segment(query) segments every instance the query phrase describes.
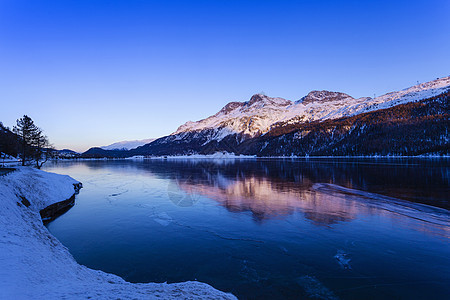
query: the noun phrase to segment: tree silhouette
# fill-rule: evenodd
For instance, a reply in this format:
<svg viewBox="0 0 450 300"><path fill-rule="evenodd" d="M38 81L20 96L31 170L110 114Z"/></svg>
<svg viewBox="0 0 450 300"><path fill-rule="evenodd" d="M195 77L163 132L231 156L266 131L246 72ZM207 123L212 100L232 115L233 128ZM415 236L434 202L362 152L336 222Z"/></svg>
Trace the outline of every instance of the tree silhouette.
<svg viewBox="0 0 450 300"><path fill-rule="evenodd" d="M33 160L34 158L36 168L40 169L45 162L51 157L54 151L52 146L49 142L48 137L43 134L42 130L38 128L38 130L35 135L32 142L33 152Z"/></svg>
<svg viewBox="0 0 450 300"><path fill-rule="evenodd" d="M16 126L13 127L13 132L18 135L21 140L21 150L22 166L25 166L26 162L29 158L31 153L31 145L37 134L39 129L34 123L32 119L26 115L16 121Z"/></svg>
<svg viewBox="0 0 450 300"><path fill-rule="evenodd" d="M36 163L36 167L40 169L44 163L48 160L52 151L49 142L48 138L44 135L41 129L35 125L32 119L29 116L25 115L16 121L17 125L13 127L13 132L19 136L21 145L21 152L22 164L23 166L27 164L27 161L32 160Z"/></svg>

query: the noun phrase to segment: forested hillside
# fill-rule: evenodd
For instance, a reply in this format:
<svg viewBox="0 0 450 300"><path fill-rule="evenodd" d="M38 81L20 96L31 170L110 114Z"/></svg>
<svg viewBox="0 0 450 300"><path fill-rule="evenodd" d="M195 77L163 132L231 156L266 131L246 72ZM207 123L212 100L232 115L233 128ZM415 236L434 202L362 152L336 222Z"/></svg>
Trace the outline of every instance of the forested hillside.
<svg viewBox="0 0 450 300"><path fill-rule="evenodd" d="M19 137L15 134L8 128L4 126L2 122L0 122L0 152L9 155L16 157L18 153L19 149L19 145L18 143Z"/></svg>
<svg viewBox="0 0 450 300"><path fill-rule="evenodd" d="M263 156L316 155L417 155L429 153L434 154L449 154L449 105L450 91L441 95L420 101L400 105L390 108L339 119L316 122L292 124L279 123L266 135L257 139L246 142L240 147L242 153L252 153Z"/></svg>
<svg viewBox="0 0 450 300"><path fill-rule="evenodd" d="M127 155L174 155L198 153L203 154L210 154L219 151L233 152L237 154L264 156L288 156L295 155L299 156L314 155L318 156L329 155L337 156L348 155L402 155L449 154L449 102L450 92L448 91L440 95L423 100L399 105L393 107L360 114L355 116L321 121L290 123L281 122L274 125L267 134L253 138L247 138L242 134L229 135L220 140L209 139L214 134L214 130L207 130L187 132L182 135L171 135L157 140L127 153Z"/></svg>

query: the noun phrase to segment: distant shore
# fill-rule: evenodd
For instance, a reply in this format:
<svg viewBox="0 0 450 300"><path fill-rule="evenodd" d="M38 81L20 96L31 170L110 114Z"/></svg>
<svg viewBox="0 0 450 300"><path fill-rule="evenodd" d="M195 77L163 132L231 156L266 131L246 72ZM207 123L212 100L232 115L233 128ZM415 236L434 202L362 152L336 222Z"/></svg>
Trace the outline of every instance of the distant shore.
<svg viewBox="0 0 450 300"><path fill-rule="evenodd" d="M161 160L168 159L166 160L181 159L253 159L322 159L346 159L359 158L382 159L387 159L394 158L392 159L411 158L450 158L450 155L432 155L434 154L426 155L407 156L399 155L371 155L363 156L365 155L355 156L260 156L240 155L228 154L224 155L210 154L206 155L198 154L192 154L194 155L164 156L148 156L116 157L109 157L89 158L85 157L73 158L69 158L53 159L53 161L64 160L64 161L77 160L153 160Z"/></svg>

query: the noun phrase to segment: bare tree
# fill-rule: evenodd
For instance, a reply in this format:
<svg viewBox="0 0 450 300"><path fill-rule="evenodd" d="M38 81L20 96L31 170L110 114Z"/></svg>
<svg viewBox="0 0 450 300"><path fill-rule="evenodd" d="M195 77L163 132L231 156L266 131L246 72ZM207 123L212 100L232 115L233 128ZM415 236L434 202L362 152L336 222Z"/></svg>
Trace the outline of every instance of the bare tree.
<svg viewBox="0 0 450 300"><path fill-rule="evenodd" d="M34 158L36 168L40 169L44 163L48 161L48 159L52 157L54 152L53 146L49 143L49 140L47 136L45 136L40 128L38 128L38 129L35 136L34 136L32 144L33 148L33 160Z"/></svg>

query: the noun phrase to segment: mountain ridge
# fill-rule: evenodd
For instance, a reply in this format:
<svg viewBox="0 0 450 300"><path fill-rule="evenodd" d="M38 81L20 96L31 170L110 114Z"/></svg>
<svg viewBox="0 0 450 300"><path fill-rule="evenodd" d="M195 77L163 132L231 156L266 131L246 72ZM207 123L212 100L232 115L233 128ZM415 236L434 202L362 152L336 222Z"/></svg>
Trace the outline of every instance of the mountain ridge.
<svg viewBox="0 0 450 300"><path fill-rule="evenodd" d="M215 133L215 129L207 129L200 131L186 132L180 135L170 135L130 151L129 155L152 155L156 156L171 155L210 154L218 152L232 152L236 154L264 156L327 156L382 155L418 155L429 154L450 155L450 134L447 130L450 126L450 90L436 96L390 107L346 117L308 122L286 124L282 123L272 128L267 134L245 139L242 133L231 134L220 140L210 139Z"/></svg>
<svg viewBox="0 0 450 300"><path fill-rule="evenodd" d="M263 94L255 94L247 102L230 102L215 114L204 119L194 122L190 121L183 124L171 135L178 135L188 132L215 129L216 133L210 138L219 141L229 134L241 133L246 138L262 135L268 132L273 125L283 122L287 124L339 118L390 107L400 104L432 97L444 92L446 88L450 87L450 75L428 82L419 84L399 91L391 92L375 98L368 97L354 98L345 93L328 91L312 91L299 100L294 102L283 98L267 96Z"/></svg>
<svg viewBox="0 0 450 300"><path fill-rule="evenodd" d="M448 91L450 91L450 75L428 82L419 84L399 91L391 92L375 98L363 97L356 99L344 93L325 91L312 91L298 101L292 101L277 97L270 97L263 94L255 94L246 102L229 102L215 114L199 121L183 123L174 133L126 152L122 151L108 152L97 148L89 152L91 155L119 157L138 155L174 155L211 154L218 151L224 151L241 154L271 156L288 155L358 155L357 151L350 150L343 146L341 152L332 150L314 151L305 150L308 146L300 151L298 143L290 143L289 139L304 139L311 130L314 134L307 138L313 143L336 143L333 137L334 132L341 137L358 144L359 149L365 149L360 155L387 155L395 150L402 155L417 153L411 150L415 143L421 143L420 130L429 130L431 118L437 123L440 136L433 133L432 137L438 139L420 151L425 152L436 146L443 153L448 153L448 131L443 132L442 125L448 126ZM384 115L377 112L387 110L388 114L397 126L403 128L409 132L418 132L410 135L411 141L404 143L409 150L397 149L395 145L388 143L391 151L381 153L378 148L360 146L364 139L348 138L349 130L353 125L343 124L353 122L351 117L368 115L371 117L364 117L363 126L369 126L375 132L389 132L401 139L399 133L392 125L390 119L383 119L381 123L377 119ZM400 108L408 110L411 114L417 110L435 109L440 106L440 114L435 113L414 121L408 125L403 120L412 120L413 116L404 115ZM444 95L443 106L435 101L425 101L431 99L440 99L438 95ZM281 151L274 148L268 151L271 142L285 149ZM275 143L272 138L276 136L285 141ZM311 124L311 129L300 129ZM324 133L320 130L331 125ZM412 111L409 103L415 107ZM311 139L315 135L320 138ZM416 107L414 103L421 104Z"/></svg>

